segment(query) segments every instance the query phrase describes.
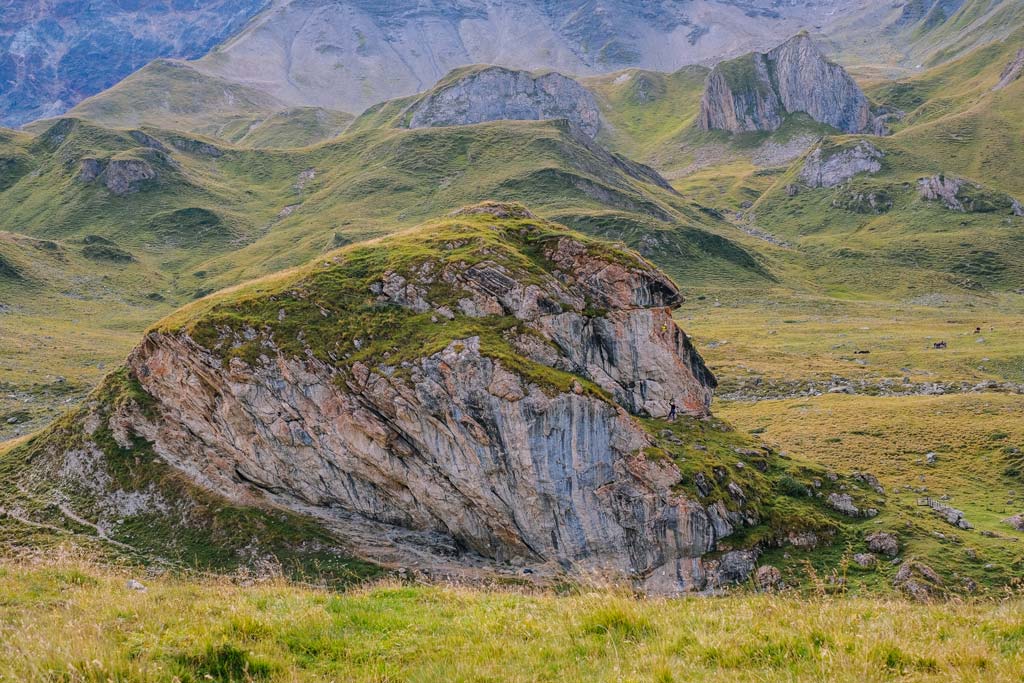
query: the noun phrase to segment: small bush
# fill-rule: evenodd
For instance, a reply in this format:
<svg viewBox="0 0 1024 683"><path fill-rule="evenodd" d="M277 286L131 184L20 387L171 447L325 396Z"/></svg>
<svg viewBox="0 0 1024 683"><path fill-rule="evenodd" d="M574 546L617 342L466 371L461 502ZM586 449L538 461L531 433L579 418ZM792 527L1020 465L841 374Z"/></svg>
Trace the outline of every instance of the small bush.
<svg viewBox="0 0 1024 683"><path fill-rule="evenodd" d="M803 497L807 497L811 494L805 485L789 475L785 475L778 480L777 487L779 492L783 495L796 498Z"/></svg>

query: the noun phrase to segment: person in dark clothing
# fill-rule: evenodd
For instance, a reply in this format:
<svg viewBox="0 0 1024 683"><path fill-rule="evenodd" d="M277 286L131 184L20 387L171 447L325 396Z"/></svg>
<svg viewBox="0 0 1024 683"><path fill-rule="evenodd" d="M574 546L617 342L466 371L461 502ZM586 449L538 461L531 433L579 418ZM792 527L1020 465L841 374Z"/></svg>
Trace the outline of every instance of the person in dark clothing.
<svg viewBox="0 0 1024 683"><path fill-rule="evenodd" d="M677 418L677 407L674 399L670 399L669 409L668 420L673 421Z"/></svg>

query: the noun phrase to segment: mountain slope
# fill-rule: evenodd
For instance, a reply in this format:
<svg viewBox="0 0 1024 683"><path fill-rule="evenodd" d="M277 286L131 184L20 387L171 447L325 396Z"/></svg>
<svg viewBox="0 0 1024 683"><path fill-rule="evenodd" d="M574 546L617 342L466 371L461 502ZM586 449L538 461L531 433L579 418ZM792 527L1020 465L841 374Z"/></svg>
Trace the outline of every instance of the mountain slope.
<svg viewBox="0 0 1024 683"><path fill-rule="evenodd" d="M65 118L38 135L10 132L0 134L0 228L13 234L0 250L22 276L0 284L8 296L0 313L4 353L16 359L7 377L10 400L0 404L0 433L14 436L41 425L64 400L77 400L130 345L134 335L173 306L253 277L296 265L337 246L386 234L465 204L489 198L532 201L541 213L610 239L622 239L692 281L764 282L771 277L767 266L729 238L725 222L678 196L652 170L616 156L558 122L494 122L480 125L409 130L374 126L313 148L257 151L161 129L113 130ZM31 245L53 245L51 252Z"/></svg>
<svg viewBox="0 0 1024 683"><path fill-rule="evenodd" d="M355 0L345 1L282 2L260 16L253 24L195 65L206 73L262 90L290 104L358 112L375 103L424 91L452 69L481 62L526 70L549 69L577 75L614 71L628 66L671 71L682 66L771 45L802 28L834 20L848 11L845 3L825 0L803 3L799 8L766 0L695 0L683 3L672 0L651 0L639 6L618 0L508 3L495 0L480 2L391 2L383 5Z"/></svg>
<svg viewBox="0 0 1024 683"><path fill-rule="evenodd" d="M0 4L0 96L0 125L18 125L35 119L60 115L83 98L108 88L157 57L199 58L215 45L240 30L248 20L268 4L266 0L216 0L201 3L164 0L143 3L102 0L91 2L24 2L20 0L3 0Z"/></svg>

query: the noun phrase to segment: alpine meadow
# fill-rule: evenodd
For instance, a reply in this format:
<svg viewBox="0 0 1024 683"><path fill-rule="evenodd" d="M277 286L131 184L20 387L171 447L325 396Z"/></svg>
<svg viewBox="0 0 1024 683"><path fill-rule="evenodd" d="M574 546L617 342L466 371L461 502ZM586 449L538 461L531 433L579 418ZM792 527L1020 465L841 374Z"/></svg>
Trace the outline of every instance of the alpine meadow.
<svg viewBox="0 0 1024 683"><path fill-rule="evenodd" d="M1024 2L1002 0L0 0L0 681L54 683L357 682L1021 681L1024 677Z"/></svg>

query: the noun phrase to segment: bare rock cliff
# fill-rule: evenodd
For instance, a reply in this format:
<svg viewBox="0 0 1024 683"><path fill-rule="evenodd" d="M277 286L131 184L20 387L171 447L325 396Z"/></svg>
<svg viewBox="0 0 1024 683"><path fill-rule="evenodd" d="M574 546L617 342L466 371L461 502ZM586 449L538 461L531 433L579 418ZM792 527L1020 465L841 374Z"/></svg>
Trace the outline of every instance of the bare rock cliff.
<svg viewBox="0 0 1024 683"><path fill-rule="evenodd" d="M757 449L708 414L715 379L671 314L682 298L674 283L638 255L542 221L517 205L484 204L385 240L347 247L300 269L198 302L153 329L129 357L121 389L105 387L74 421L82 435L58 434L35 445L34 463L52 462L53 478L78 478L72 489L105 487L97 528L124 528L125 501L141 494L102 484L103 461L159 462L198 489L241 506L276 509L314 521L345 541L345 551L375 562L441 572L529 570L535 577L600 572L657 593L700 591L746 578L755 567L758 550L728 541L739 528L765 524L776 486L770 478L790 470L770 449ZM832 533L833 523L813 513L801 526L818 540ZM785 540L787 531L774 518L770 537ZM675 422L665 420L674 401L680 416ZM816 506L810 497L794 505Z"/></svg>
<svg viewBox="0 0 1024 683"><path fill-rule="evenodd" d="M709 76L702 100L699 124L703 130L725 130L735 133L778 130L787 113L805 113L815 120L848 133L855 133L873 130L871 110L866 96L842 67L827 60L807 34L800 34L767 53L754 53L717 65Z"/></svg>
<svg viewBox="0 0 1024 683"><path fill-rule="evenodd" d="M415 103L407 113L407 127L414 128L473 124L498 120L538 120L565 119L592 139L596 136L601 126L600 111L594 96L585 88L572 79L557 73L540 75L498 67L474 68L451 75L429 94Z"/></svg>

